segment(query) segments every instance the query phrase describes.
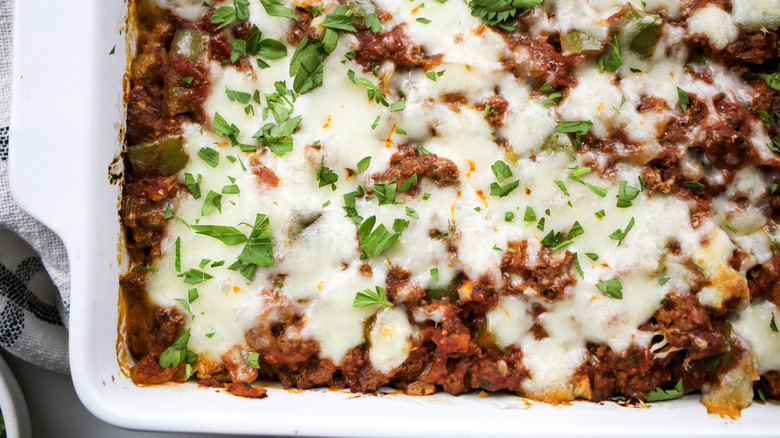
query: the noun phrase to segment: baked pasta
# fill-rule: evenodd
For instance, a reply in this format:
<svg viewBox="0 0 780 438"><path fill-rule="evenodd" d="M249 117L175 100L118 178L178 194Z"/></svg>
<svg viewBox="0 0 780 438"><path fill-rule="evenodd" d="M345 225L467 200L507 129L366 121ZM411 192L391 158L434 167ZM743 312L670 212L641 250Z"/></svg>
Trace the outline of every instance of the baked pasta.
<svg viewBox="0 0 780 438"><path fill-rule="evenodd" d="M257 381L278 381L286 388L336 387L366 393L388 386L412 395L504 390L547 403L618 398L644 402L672 399L697 390L709 412L734 416L753 402L780 396L780 337L775 316L780 314L780 192L780 82L778 44L780 5L776 0L233 0L138 0L134 6L140 31L136 54L128 74L125 174L121 212L131 266L122 279L123 339L134 360L129 374L139 385L192 380L245 397L266 396Z"/></svg>

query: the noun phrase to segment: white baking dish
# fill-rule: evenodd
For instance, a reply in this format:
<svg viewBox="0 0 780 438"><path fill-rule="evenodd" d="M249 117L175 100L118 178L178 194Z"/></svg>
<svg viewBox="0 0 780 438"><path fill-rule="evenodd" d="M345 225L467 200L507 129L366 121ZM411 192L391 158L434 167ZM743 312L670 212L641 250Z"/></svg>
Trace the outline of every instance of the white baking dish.
<svg viewBox="0 0 780 438"><path fill-rule="evenodd" d="M777 405L756 405L744 411L741 419L734 421L708 415L696 396L647 408L622 407L612 403L596 404L583 402L559 407L527 402L511 395L496 395L481 400L475 394L457 397L441 394L420 399L401 395L363 396L328 390L296 392L270 388L266 400L245 399L190 385L139 388L120 372L117 359L117 323L118 279L122 262L117 260L120 227L117 212L119 188L109 182L109 165L121 149L118 133L123 121L122 78L126 65L124 28L126 3L118 0L75 0L67 2L25 0L16 4L13 118L11 132L10 172L13 195L21 207L62 236L70 257L72 295L70 325L70 355L72 375L80 400L99 418L122 427L138 429L256 434L347 436L396 436L579 435L620 436L631 434L654 436L689 435L729 436L738 435L777 435ZM116 54L108 55L115 44Z"/></svg>

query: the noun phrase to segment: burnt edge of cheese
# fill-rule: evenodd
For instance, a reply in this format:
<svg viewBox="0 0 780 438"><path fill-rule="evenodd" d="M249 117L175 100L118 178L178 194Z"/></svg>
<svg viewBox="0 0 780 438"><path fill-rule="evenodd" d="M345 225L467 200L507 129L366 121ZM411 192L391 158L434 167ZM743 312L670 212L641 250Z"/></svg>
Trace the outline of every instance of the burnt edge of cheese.
<svg viewBox="0 0 780 438"><path fill-rule="evenodd" d="M628 4L605 10L584 6L601 18L571 17L571 1L552 2L482 25L466 5L448 2L384 11L382 3L346 3L341 10L280 4L276 9L259 8L243 19L245 1L204 5L196 2L151 0L138 3L139 50L130 67L121 210L131 268L121 278L126 345L135 362L129 374L138 385L194 380L244 397L263 398L266 391L248 384L262 379L279 381L286 388L332 387L371 393L386 385L412 395L505 390L537 400L559 404L573 399L659 401L699 390L709 412L735 417L753 401L780 397L780 354L772 353L780 295L780 256L776 249L780 134L779 11L760 1ZM317 46L324 65L324 85L298 93L288 66L295 50L308 43ZM375 136L362 149L338 142L338 131L368 116L344 118L323 96L373 112L360 133ZM475 21L470 31L453 36L453 52L437 49L435 21L458 14ZM275 263L242 263L237 251L265 229ZM260 132L265 123L280 124L302 116L287 149L275 150ZM372 217L401 242L370 250L359 230ZM320 208L311 208L312 201L273 194L308 184ZM463 46L492 43L492 53L465 62ZM314 279L299 278L319 263L331 270ZM299 241L350 248L316 252ZM235 120L242 111L253 131L241 134ZM323 48L333 29L340 29L337 48ZM241 304L234 318L210 314ZM232 260L208 251L223 244ZM371 300L363 308L351 299L363 293ZM219 182L196 171L222 171ZM351 196L356 215L340 209ZM332 329L355 338L349 342L329 334ZM268 110L271 100L285 109L282 115ZM276 89L263 75L287 82ZM454 200L427 208L438 196ZM764 16L748 13L750 5L764 10ZM209 236L204 224L223 226ZM245 208L245 197L254 197L254 210ZM287 55L267 55L284 45ZM306 291L290 291L289 279Z"/></svg>

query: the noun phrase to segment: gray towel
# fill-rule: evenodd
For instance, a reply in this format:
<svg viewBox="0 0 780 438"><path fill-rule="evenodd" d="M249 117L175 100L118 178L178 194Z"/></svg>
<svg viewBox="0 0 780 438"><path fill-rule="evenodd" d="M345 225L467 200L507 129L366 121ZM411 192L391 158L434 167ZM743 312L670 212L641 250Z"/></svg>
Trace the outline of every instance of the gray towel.
<svg viewBox="0 0 780 438"><path fill-rule="evenodd" d="M68 373L68 339L67 326L69 306L69 268L67 254L63 243L54 233L21 210L10 196L8 178L8 165L9 129L11 97L13 0L0 0L0 347L25 360L48 369L64 373Z"/></svg>

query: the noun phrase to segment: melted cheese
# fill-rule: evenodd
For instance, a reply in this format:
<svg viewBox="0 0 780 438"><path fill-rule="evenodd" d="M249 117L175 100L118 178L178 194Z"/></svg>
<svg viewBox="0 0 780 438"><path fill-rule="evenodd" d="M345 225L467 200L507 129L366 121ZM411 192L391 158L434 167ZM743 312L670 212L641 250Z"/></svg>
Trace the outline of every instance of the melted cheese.
<svg viewBox="0 0 780 438"><path fill-rule="evenodd" d="M351 349L368 343L370 364L381 373L391 373L407 359L419 324L443 321L442 312L372 305L358 309L352 305L358 291L383 286L393 265L410 272L410 284L432 289L448 284L462 272L470 279L489 279L496 288L524 285L524 279L500 271L510 243L528 242L530 264L537 260L542 240L551 230L568 232L577 220L585 232L564 249L577 254L582 275L569 268L576 281L537 318L549 336L536 340L530 310L541 292L529 286L520 295L502 295L487 315L488 326L500 347L519 346L530 377L523 384L524 392L538 398L570 399L576 395L575 371L584 363L588 343L604 344L619 353L634 345L648 347L654 333L638 330L658 309L667 292L698 292L701 303L717 308L734 295L747 302L745 280L728 265L735 247L745 252L751 266L770 258L774 240L759 212L735 208L735 194L758 200L765 193L766 181L753 169L738 172L734 183L715 202L713 218L705 217L693 228L689 203L672 195L640 193L629 208L616 207L621 181L638 188L642 165L665 151L657 140L680 106L678 87L706 102L713 118L718 118L710 100L721 93L732 102L748 104L752 91L736 74L716 65L686 67L685 28L666 24L653 56L644 58L624 47L622 65L616 73L600 72L594 58L575 70L578 81L555 106L533 91L541 84L531 84L504 68L508 61L526 67L533 61L523 46L512 49L495 30L483 27L464 2L427 2L424 8L404 0L386 0L377 5L393 16L383 28L402 25L411 42L442 58L433 71L445 71L434 82L420 68L394 72L379 80L344 55L359 46L355 36L342 32L337 48L324 63L324 85L295 99L293 116L303 116L293 136L293 150L279 157L268 150L246 154L206 127L184 124L184 143L191 160L178 176L182 184L186 173L202 176L201 192L218 192L234 178L242 192L222 195L222 210L201 216L203 201L182 190L172 202L174 212L187 223L234 226L247 234L258 212L269 217L275 266L259 268L251 281L227 268L239 255L243 245L228 246L171 219L147 289L154 304L181 307L193 287L200 296L192 304L190 349L213 360L235 346L246 346L244 332L257 325L276 288L292 303L303 324L301 335L317 342L320 356L341 364ZM399 144L420 146L455 163L460 181L452 187L440 187L428 178L419 178L419 196L398 195L396 204L378 205L376 198L360 197L355 203L359 214L391 228L395 219L410 220L398 243L374 259L362 261L355 223L343 216L343 195L373 185L373 176L386 170ZM211 92L204 106L209 118L219 115L240 129L239 142L255 145L252 135L264 125L262 106L252 100L251 109L226 97L225 89L273 94L276 80L292 84L287 68L295 47L288 47L288 58L270 61L270 68L241 70L211 62ZM610 34L610 18L627 3L621 0L553 1L533 10L535 34L580 30L604 42ZM734 0L733 15L711 5L698 10L688 20L688 33L704 35L719 49L736 38L736 25L775 26L780 12L772 1ZM735 333L750 344L760 372L780 368L780 337L767 331L771 304L753 304L733 319ZM568 137L554 131L558 120L591 120L590 135L602 139L617 131L626 133L625 142L611 141L615 154L632 160L610 162L596 153L574 154ZM290 20L269 16L258 2L251 1L250 18L267 36L285 42ZM349 81L347 71L389 89L391 102L404 95L405 110L394 112L368 99L365 87ZM520 185L506 197L490 196L496 178L490 168L498 159L507 163ZM476 106L497 94L508 101L503 126L492 126ZM174 269L176 239L181 239L181 267L200 269L214 277L197 285L185 284ZM645 9L680 17L679 1L649 0ZM251 159L274 172L279 185L262 184L249 169ZM194 3L181 0L158 1L186 18L196 13ZM339 176L334 189L319 186L315 174L322 164ZM593 166L580 180L606 190L604 198L570 177L575 166ZM621 281L623 299L609 298L596 285L614 279ZM203 147L219 151L219 164L214 168L197 156ZM546 222L543 231L522 219L527 206ZM620 244L609 235L631 223L633 227ZM720 226L728 220L745 234L731 237ZM691 290L698 280L689 268L693 262L705 282L701 290ZM358 160L371 156L369 170L355 175ZM442 95L462 95L465 104L447 103ZM656 108L639 109L649 97L662 102ZM431 230L451 231L447 239L431 238ZM716 79L708 83L693 73L705 71ZM708 133L689 132L693 142ZM664 276L673 279L661 287L657 281ZM410 207L420 218L406 215Z"/></svg>

